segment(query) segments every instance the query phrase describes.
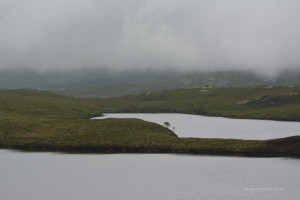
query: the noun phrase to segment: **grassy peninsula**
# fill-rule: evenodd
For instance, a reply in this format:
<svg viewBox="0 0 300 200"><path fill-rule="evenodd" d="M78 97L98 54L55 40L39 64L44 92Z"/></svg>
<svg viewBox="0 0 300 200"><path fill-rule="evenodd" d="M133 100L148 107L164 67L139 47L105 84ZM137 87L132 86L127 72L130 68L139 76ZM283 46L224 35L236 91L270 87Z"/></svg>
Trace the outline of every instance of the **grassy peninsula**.
<svg viewBox="0 0 300 200"><path fill-rule="evenodd" d="M89 120L90 117L99 115L103 112L112 111L119 111L129 109L124 105L131 99L137 98L136 105L141 110L133 109L130 111L143 111L141 105L148 105L148 111L153 107L158 100L152 100L150 104L147 104L147 100L141 100L141 96L150 97L157 94L146 94L139 96L133 96L116 99L78 99L61 96L50 92L30 90L2 90L0 93L0 147L5 148L36 151L88 152L109 153L123 153L127 152L142 153L179 153L202 154L233 155L258 156L289 156L300 157L300 136L265 141L253 140L213 139L191 138L179 138L173 132L168 129L156 124L137 119L119 119ZM168 105L163 99L161 104L157 104L159 109L161 105ZM297 107L295 103L291 102L291 105ZM178 101L179 105L185 103ZM179 110L184 107L178 107ZM134 104L127 104L130 106Z"/></svg>

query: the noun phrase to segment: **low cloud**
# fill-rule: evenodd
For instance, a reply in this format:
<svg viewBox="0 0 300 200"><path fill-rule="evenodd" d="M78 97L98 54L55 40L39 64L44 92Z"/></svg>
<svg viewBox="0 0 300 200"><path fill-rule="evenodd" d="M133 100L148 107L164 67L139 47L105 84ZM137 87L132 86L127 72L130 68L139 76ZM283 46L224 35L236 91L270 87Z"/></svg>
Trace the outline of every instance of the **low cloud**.
<svg viewBox="0 0 300 200"><path fill-rule="evenodd" d="M139 69L188 71L193 70L205 71L238 69L253 70L265 74L273 75L284 69L300 69L300 1L296 0L166 0L51 0L0 0L0 69L35 69L39 71L60 70L70 70L80 68L99 68L117 70Z"/></svg>

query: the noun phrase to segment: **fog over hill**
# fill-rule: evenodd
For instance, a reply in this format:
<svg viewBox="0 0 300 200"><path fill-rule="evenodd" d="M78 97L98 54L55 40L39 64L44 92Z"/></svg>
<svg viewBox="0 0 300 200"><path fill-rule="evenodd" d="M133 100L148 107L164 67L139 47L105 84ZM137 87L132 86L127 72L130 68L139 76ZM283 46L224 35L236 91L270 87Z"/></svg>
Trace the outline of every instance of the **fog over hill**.
<svg viewBox="0 0 300 200"><path fill-rule="evenodd" d="M63 75L65 71L71 72L75 69L94 69L124 72L129 70L197 72L239 70L250 70L269 77L276 76L281 70L300 69L300 1L295 0L160 0L44 0L0 0L0 70L14 69L19 70L30 70L52 74L59 70ZM41 77L48 76L42 73Z"/></svg>
<svg viewBox="0 0 300 200"><path fill-rule="evenodd" d="M80 69L82 70L62 71L56 71L44 73L40 73L30 70L12 70L0 71L0 89L13 89L26 88L33 89L52 90L67 95L83 97L103 97L120 96L130 94L136 94L159 90L181 88L214 87L256 86L259 85L300 85L300 70L287 70L283 71L276 76L269 78L257 73L249 71L238 71L234 70L228 71L201 72L195 71L186 72L170 71L142 71L130 70L119 72L113 72L109 70L95 69Z"/></svg>

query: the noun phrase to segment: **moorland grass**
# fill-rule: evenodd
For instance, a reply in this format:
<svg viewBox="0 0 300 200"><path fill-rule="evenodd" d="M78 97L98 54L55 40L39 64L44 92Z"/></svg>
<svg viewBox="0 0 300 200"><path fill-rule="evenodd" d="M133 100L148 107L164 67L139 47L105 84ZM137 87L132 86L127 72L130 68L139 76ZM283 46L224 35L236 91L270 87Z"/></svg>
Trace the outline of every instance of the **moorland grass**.
<svg viewBox="0 0 300 200"><path fill-rule="evenodd" d="M179 113L198 114L210 116L220 116L234 118L263 119L289 121L300 121L300 87L298 86L288 87L279 86L271 88L265 87L244 87L222 88L206 88L184 89L169 90L165 91L151 92L139 95L132 95L123 97L115 98L100 99L99 101L104 107L103 112L114 112L169 113Z"/></svg>
<svg viewBox="0 0 300 200"><path fill-rule="evenodd" d="M201 154L235 155L256 156L291 156L300 157L300 136L265 141L253 140L215 139L191 138L179 138L170 130L157 124L137 119L114 119L90 120L89 117L100 115L103 111L123 109L136 108L132 104L124 105L131 99L135 100L137 108L141 108L146 105L153 109L157 106L168 105L164 103L170 98L170 94L163 94L157 93L138 96L125 97L122 99L103 100L95 99L79 99L64 97L50 92L30 90L4 90L0 92L0 148L6 148L39 151L86 152L111 153L178 153ZM178 102L174 100L172 106L179 105L174 111L185 111L179 109L190 109L190 107L184 107L184 103ZM180 100L185 92L179 90L180 94L174 91L169 91L175 99ZM194 96L193 92L190 96L184 98L190 98ZM289 106L294 106L294 102ZM249 105L254 107L259 105ZM172 107L167 107L166 111ZM229 109L230 106L223 110ZM161 95L165 95L164 99Z"/></svg>

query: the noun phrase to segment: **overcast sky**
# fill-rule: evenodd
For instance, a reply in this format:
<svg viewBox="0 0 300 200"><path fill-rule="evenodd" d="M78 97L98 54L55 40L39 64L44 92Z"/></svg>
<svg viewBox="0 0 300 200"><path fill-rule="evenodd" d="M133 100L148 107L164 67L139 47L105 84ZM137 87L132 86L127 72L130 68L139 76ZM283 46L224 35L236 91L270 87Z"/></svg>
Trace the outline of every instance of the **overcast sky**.
<svg viewBox="0 0 300 200"><path fill-rule="evenodd" d="M0 0L0 69L15 68L31 68L40 70L67 69L96 67L114 69L166 69L189 70L252 69L267 74L273 74L282 69L291 68L300 68L300 0L294 0Z"/></svg>

